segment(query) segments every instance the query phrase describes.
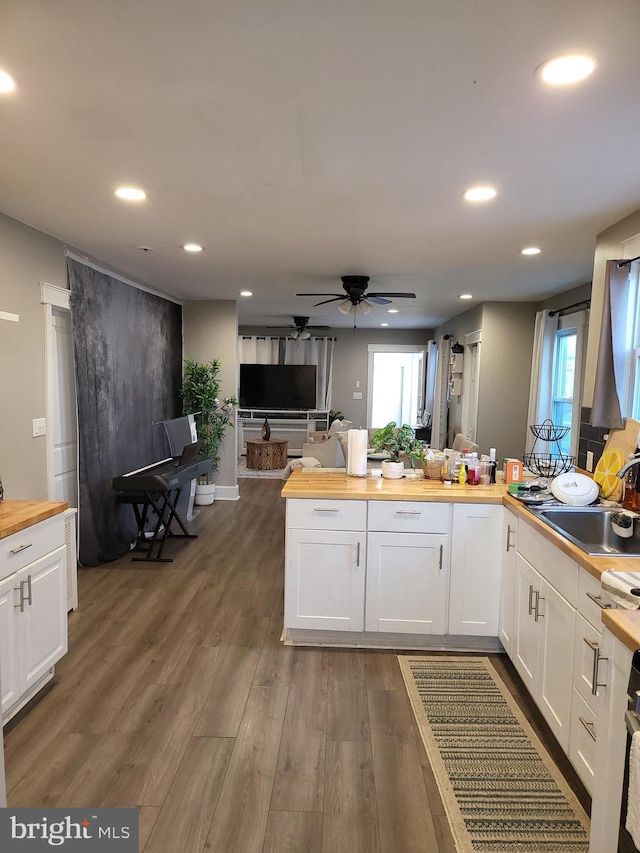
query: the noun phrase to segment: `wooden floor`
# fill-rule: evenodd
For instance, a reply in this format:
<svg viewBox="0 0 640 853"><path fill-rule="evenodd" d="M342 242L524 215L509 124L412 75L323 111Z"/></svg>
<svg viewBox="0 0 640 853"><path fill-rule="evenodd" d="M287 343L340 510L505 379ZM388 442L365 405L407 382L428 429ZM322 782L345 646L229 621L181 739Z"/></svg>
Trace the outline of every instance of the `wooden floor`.
<svg viewBox="0 0 640 853"><path fill-rule="evenodd" d="M241 500L204 507L193 524L198 540L168 542L167 554L175 557L174 563L143 565L126 558L103 567L80 571L80 609L70 616L70 652L58 665L54 686L36 705L5 729L8 802L12 806L136 806L140 808L141 851L151 853L455 853L445 816L413 718L394 653L294 648L282 646L284 511L280 480L241 479ZM587 808L587 797L526 694L506 657L494 656L498 669Z"/></svg>

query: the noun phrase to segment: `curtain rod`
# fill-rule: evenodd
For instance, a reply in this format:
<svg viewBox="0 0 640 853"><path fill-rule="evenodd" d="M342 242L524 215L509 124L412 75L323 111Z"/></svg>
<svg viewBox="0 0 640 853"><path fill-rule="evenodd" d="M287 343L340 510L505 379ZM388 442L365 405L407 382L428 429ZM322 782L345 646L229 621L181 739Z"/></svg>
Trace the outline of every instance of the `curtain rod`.
<svg viewBox="0 0 640 853"><path fill-rule="evenodd" d="M635 262L636 261L640 260L640 256L637 256L637 257L627 260L618 261L617 265L619 269L620 269Z"/></svg>
<svg viewBox="0 0 640 853"><path fill-rule="evenodd" d="M548 315L551 317L557 314L561 315L567 313L574 313L573 309L576 309L582 306L590 306L590 298L573 304L560 309L551 310Z"/></svg>

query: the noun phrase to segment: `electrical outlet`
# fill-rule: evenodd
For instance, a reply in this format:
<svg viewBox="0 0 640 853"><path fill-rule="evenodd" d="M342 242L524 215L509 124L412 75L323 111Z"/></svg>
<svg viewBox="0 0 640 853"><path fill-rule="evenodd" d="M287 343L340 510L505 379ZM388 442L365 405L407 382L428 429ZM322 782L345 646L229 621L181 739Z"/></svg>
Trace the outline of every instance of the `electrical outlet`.
<svg viewBox="0 0 640 853"><path fill-rule="evenodd" d="M586 456L586 470L591 473L593 470L594 455L592 451L587 451Z"/></svg>
<svg viewBox="0 0 640 853"><path fill-rule="evenodd" d="M32 433L33 437L45 436L46 432L46 418L40 418L32 420Z"/></svg>
<svg viewBox="0 0 640 853"><path fill-rule="evenodd" d="M363 399L363 393L361 392L356 391L354 392L353 393L353 399L359 400Z"/></svg>

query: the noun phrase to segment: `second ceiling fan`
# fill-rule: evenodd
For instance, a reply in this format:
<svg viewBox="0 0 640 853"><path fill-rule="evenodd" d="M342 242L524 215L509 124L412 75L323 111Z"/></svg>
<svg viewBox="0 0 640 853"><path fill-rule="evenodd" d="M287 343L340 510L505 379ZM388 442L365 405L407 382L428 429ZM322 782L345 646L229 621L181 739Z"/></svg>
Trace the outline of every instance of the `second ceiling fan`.
<svg viewBox="0 0 640 853"><path fill-rule="evenodd" d="M343 314L353 313L355 326L356 313L358 309L364 314L368 313L372 307L370 303L381 304L389 304L393 298L416 298L415 293L405 292L367 292L370 276L354 275L347 275L340 277L345 294L303 293L298 293L297 296L324 296L329 297L313 305L315 307L333 302L339 302L338 309Z"/></svg>

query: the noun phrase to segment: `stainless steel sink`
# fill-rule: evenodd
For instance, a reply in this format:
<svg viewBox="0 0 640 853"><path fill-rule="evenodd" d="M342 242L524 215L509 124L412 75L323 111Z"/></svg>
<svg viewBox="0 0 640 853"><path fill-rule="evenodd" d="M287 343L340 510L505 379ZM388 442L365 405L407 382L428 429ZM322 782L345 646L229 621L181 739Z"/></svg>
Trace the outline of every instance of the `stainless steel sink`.
<svg viewBox="0 0 640 853"><path fill-rule="evenodd" d="M594 506L584 507L560 506L542 507L530 507L531 511L552 528L588 554L594 556L617 556L640 557L640 519L634 520L633 535L627 539L618 535L612 530L611 519L619 510L614 508Z"/></svg>

